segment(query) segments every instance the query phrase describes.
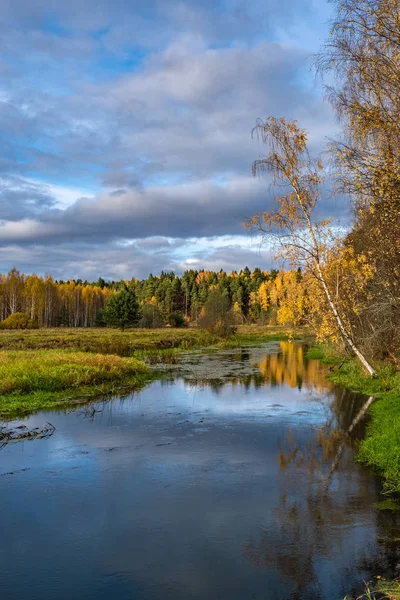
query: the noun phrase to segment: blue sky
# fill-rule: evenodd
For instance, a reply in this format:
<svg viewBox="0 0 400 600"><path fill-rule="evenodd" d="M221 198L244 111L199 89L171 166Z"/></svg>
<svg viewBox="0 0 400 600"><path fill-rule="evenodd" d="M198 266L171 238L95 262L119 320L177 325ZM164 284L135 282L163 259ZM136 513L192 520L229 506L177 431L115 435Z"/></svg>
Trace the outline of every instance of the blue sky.
<svg viewBox="0 0 400 600"><path fill-rule="evenodd" d="M51 273L60 278L79 277L90 279L143 277L169 268L181 273L185 268L239 269L245 266L271 267L272 251L243 230L242 219L270 206L274 197L265 180L251 178L251 163L263 149L250 137L256 118L272 115L295 119L310 132L311 149L318 152L339 129L312 70L312 57L328 34L331 5L323 0L255 0L251 3L237 0L150 0L143 2L124 0L70 0L67 4L52 0L1 0L0 47L0 246L0 271L7 272L13 265L26 272ZM338 217L344 210L343 203L326 202L325 211Z"/></svg>

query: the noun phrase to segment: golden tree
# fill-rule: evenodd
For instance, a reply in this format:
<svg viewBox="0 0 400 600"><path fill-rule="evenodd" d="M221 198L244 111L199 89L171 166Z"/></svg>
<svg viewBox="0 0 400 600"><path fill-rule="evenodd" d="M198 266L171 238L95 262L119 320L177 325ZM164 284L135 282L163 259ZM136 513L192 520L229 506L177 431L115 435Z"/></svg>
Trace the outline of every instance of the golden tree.
<svg viewBox="0 0 400 600"><path fill-rule="evenodd" d="M319 54L317 65L320 72L334 78L333 85L327 87L328 97L344 126L344 138L331 144L338 169L338 180L344 190L351 193L355 199L356 217L354 229L346 241L358 254L364 254L376 274L370 282L369 291L370 300L366 299L362 315L354 325L360 324L365 344L377 354L381 348L389 356L400 355L400 0L333 0L334 16L330 36Z"/></svg>
<svg viewBox="0 0 400 600"><path fill-rule="evenodd" d="M253 175L266 171L272 175L273 185L285 186L287 193L277 199L277 209L256 215L246 223L248 227L256 226L263 235L267 235L278 243L278 255L282 257L294 267L301 267L315 278L324 292L329 308L335 319L338 330L346 346L354 353L371 376L375 375L374 369L355 343L340 314L324 275L324 265L329 252L332 235L329 225L329 220L315 221L312 216L320 198L320 187L324 180L324 168L320 160L314 161L310 158L307 148L307 134L294 122L270 117L265 121L258 121L254 131L269 148L268 155L260 157L253 165Z"/></svg>

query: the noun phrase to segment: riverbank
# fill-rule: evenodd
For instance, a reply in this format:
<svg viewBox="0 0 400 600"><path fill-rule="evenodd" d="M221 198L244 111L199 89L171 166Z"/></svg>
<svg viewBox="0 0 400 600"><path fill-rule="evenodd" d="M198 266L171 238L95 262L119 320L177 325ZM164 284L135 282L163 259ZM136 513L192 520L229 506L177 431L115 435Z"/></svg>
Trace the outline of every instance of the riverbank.
<svg viewBox="0 0 400 600"><path fill-rule="evenodd" d="M57 408L87 401L93 398L111 395L140 387L156 377L144 363L134 358L123 358L118 356L68 351L50 350L0 351L0 417L5 419L23 415L40 409Z"/></svg>
<svg viewBox="0 0 400 600"><path fill-rule="evenodd" d="M300 329L295 332L289 332L281 327L271 327L241 326L235 335L225 340L200 329L135 329L124 331L100 328L86 329L59 328L55 329L0 331L0 418L11 418L41 409L58 408L99 398L119 394L139 388L155 378L158 374L149 368L148 363L173 362L176 353L202 347L237 347L268 342L274 340L284 340L292 337L303 338L308 334Z"/></svg>
<svg viewBox="0 0 400 600"><path fill-rule="evenodd" d="M366 437L359 445L357 456L358 460L375 471L383 477L383 489L385 493L400 494L400 373L393 365L386 363L376 364L377 376L373 379L366 375L359 364L355 359L348 359L334 353L330 348L322 347L314 347L308 353L308 358L317 358L332 367L332 373L328 375L328 379L339 385L364 394L368 396L374 396L376 400L369 409L370 421L367 427Z"/></svg>

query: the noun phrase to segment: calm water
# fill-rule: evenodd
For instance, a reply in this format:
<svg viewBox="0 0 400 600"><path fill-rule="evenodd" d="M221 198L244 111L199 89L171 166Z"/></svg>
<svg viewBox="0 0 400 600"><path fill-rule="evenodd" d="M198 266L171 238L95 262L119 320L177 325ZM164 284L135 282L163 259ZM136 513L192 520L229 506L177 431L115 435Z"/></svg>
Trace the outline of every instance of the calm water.
<svg viewBox="0 0 400 600"><path fill-rule="evenodd" d="M40 600L99 600L117 598L121 600L192 599L247 600L325 599L340 600L347 592L361 590L363 577L393 572L399 557L400 522L396 515L373 508L379 500L379 482L354 462L351 448L347 448L329 486L326 479L335 453L336 427L347 427L364 399L329 387L317 361L304 361L302 345L280 343L244 352L223 352L213 355L192 355L187 358L183 372L170 381L157 381L139 393L94 406L65 413L38 413L23 422L31 428L49 421L58 428L52 438L8 445L0 451L0 598ZM204 385L205 375L212 376L213 385Z"/></svg>

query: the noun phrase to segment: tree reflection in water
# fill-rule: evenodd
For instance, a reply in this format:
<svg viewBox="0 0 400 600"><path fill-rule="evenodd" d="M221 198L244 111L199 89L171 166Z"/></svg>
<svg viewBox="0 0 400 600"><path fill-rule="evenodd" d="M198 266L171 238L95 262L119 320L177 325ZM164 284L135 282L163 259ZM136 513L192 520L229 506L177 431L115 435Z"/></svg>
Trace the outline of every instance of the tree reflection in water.
<svg viewBox="0 0 400 600"><path fill-rule="evenodd" d="M357 527L359 523L368 522L373 511L379 544L376 549L366 544L364 550L357 555L357 573L349 574L349 585L353 585L355 593L362 589L363 579L383 574L391 578L399 575L400 537L400 519L398 514L374 510L374 502L379 495L380 482L375 479L375 488L371 490L371 478L354 460L354 448L365 430L365 419L354 428L352 438L343 437L367 399L362 395L334 387L330 404L331 416L323 426L316 430L313 442L297 442L294 431L289 429L277 457L281 476L280 483L282 491L279 504L274 511L274 526L261 532L259 542L245 545L244 555L261 567L277 570L283 582L291 584L293 591L290 597L294 600L325 598L320 576L321 561L330 560L347 551L351 541L351 531L358 535ZM314 365L305 362L303 369L297 362L296 367L297 377L310 386L322 384ZM269 374L274 367L277 382L294 383L294 376L285 375L278 362L269 358L264 362ZM341 445L345 446L341 456L338 476L330 480L331 466ZM288 353L285 359L293 364L293 354ZM317 380L313 382L314 374Z"/></svg>
<svg viewBox="0 0 400 600"><path fill-rule="evenodd" d="M307 360L305 344L282 341L277 351L257 349L227 351L215 361L212 357L200 358L193 377L188 376L185 381L210 386L217 392L227 385L260 388L274 388L284 387L309 392L314 400L319 398L327 407L327 421L310 432L303 420L300 428L295 419L293 430L287 428L285 440L277 450L277 466L279 473L280 499L272 515L266 510L265 525L257 540L247 544L244 549L244 556L261 568L276 570L283 584L291 590L289 597L295 600L330 599L327 581L334 571L338 571L338 581L346 581L347 589L337 590L337 598L343 597L354 587L356 592L362 589L363 579L376 574L395 576L400 554L400 524L398 515L375 510L374 504L379 498L380 483L354 462L354 447L364 434L366 419L358 423L352 432L351 439L343 437L367 399L363 396L336 387L326 379L326 368L317 360ZM331 466L344 440L338 471L330 478ZM348 573L348 564L358 566ZM213 371L213 361L220 372ZM380 542L376 548L375 539Z"/></svg>
<svg viewBox="0 0 400 600"><path fill-rule="evenodd" d="M283 385L301 390L303 387L310 391L315 390L319 392L323 392L334 387L326 379L325 373L321 366L320 361L306 358L307 346L303 344L294 342L280 341L280 352L276 354L266 354L259 364L260 371L264 381L268 381L273 385L279 386Z"/></svg>
<svg viewBox="0 0 400 600"><path fill-rule="evenodd" d="M259 388L268 385L272 387L286 386L294 389L312 391L322 393L333 388L333 384L327 381L325 371L321 366L320 361L306 358L307 346L302 343L296 342L280 341L276 352L276 346L263 351L263 348L243 348L220 351L216 353L185 357L182 364L184 368L183 379L188 383L195 383L200 386L210 386L214 391L218 391L227 383L234 385L239 385L249 389L253 386Z"/></svg>
<svg viewBox="0 0 400 600"><path fill-rule="evenodd" d="M374 496L371 492L370 479L357 471L349 453L349 460L341 463L341 474L334 489L329 491L323 484L328 473L331 455L331 444L321 450L316 460L317 451L312 453L310 458L304 451L302 461L297 460L300 450L296 448L295 440L291 439L288 443L288 455L293 456L293 460L288 459L282 464L281 493L279 505L274 510L273 526L261 532L258 543L248 543L244 549L244 555L260 567L277 570L283 583L290 584L293 591L290 598L297 600L317 598L321 600L325 597L321 580L321 563L340 560L341 553L351 552L351 532L358 536L356 518L361 523L370 521ZM400 524L398 516L392 513L374 511L379 543L378 548L371 548L367 542L364 550L358 552L356 573L349 573L349 586L354 585L356 591L361 590L363 579L383 574L391 578L399 574L397 567L400 554ZM345 589L341 597L351 590ZM342 590L337 590L339 599ZM322 433L317 433L320 441ZM294 475L293 469L300 471Z"/></svg>

